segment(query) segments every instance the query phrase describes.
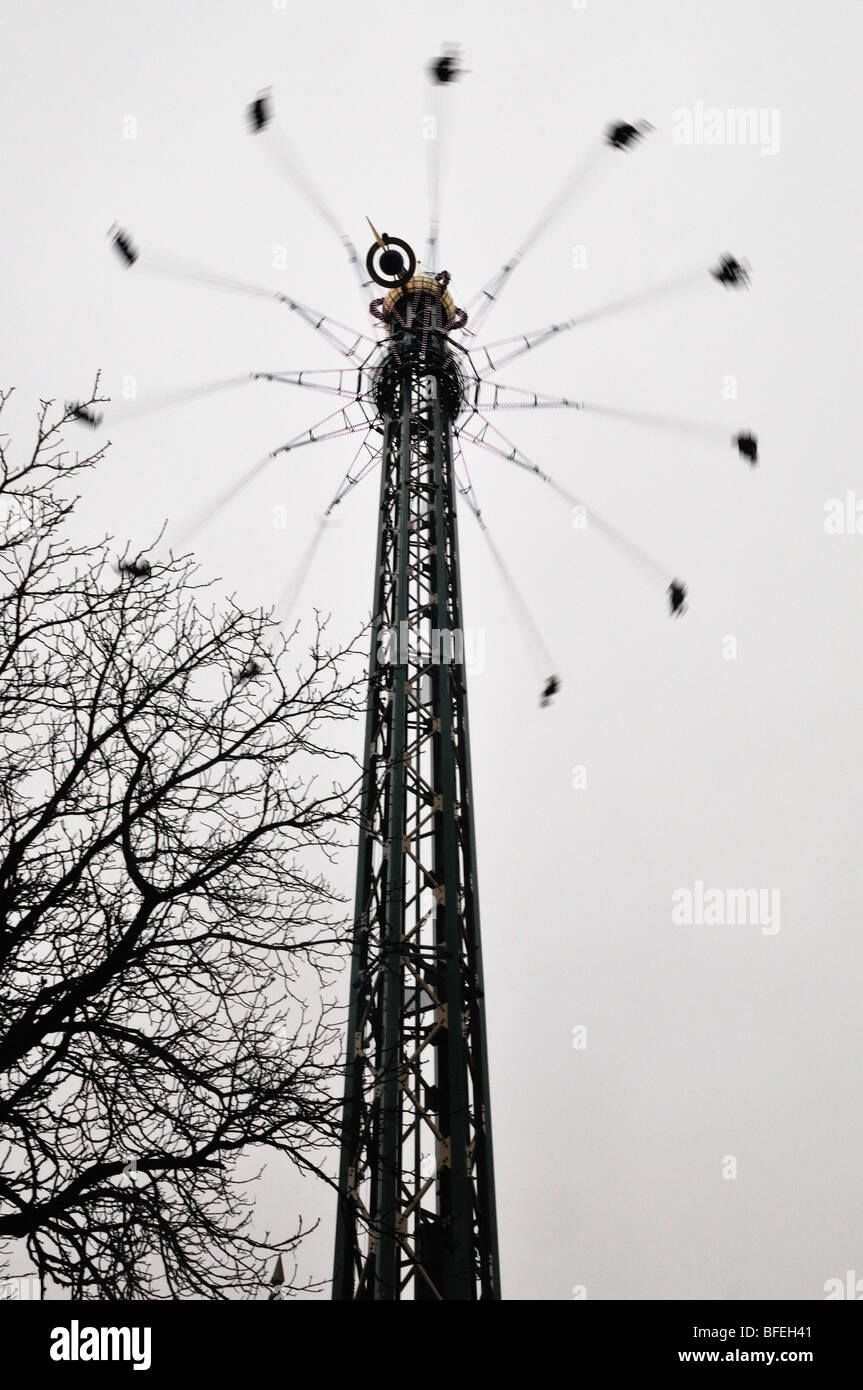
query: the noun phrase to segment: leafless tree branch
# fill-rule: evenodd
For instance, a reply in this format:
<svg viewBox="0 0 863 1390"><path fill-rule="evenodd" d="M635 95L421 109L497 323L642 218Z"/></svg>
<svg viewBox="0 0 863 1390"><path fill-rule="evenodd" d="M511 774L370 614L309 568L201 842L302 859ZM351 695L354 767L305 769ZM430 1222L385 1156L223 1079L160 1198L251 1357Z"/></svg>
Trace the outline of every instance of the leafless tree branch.
<svg viewBox="0 0 863 1390"><path fill-rule="evenodd" d="M67 480L102 461L103 449L85 457L64 448L63 433L82 405L55 412L46 400L39 407L35 448L17 463L7 437L0 437L0 1130L0 1239L22 1240L41 1274L79 1298L234 1297L261 1288L268 1251L295 1252L303 1227L283 1239L255 1238L250 1200L237 1161L251 1148L281 1153L301 1169L317 1169L337 1129L336 1071L340 1030L326 1005L307 1000L332 978L344 933L342 906L326 880L328 863L351 832L356 769L343 748L364 693L358 645L331 647L320 616L303 662L267 615L214 599L190 556L113 555L109 542L73 546L65 528L76 501L60 494ZM98 378L85 408L98 404Z"/></svg>

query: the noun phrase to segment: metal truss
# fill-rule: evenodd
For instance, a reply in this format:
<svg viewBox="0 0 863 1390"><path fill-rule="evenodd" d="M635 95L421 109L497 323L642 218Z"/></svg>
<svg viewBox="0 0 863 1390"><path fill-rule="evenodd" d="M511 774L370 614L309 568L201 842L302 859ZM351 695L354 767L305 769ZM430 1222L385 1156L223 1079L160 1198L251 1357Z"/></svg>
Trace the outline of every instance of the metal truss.
<svg viewBox="0 0 863 1390"><path fill-rule="evenodd" d="M409 308L383 434L380 506L348 1038L344 1125L333 1296L338 1299L404 1299L463 1300L500 1298L465 672L450 417L422 350L412 351ZM413 335L416 343L428 341L427 323Z"/></svg>

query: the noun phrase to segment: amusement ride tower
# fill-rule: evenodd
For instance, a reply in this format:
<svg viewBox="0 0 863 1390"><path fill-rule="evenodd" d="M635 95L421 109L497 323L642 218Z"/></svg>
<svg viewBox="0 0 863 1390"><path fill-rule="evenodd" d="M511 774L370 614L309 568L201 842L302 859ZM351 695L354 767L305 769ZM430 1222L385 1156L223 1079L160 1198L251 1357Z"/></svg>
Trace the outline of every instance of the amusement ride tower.
<svg viewBox="0 0 863 1390"><path fill-rule="evenodd" d="M334 1278L335 1298L463 1300L500 1297L483 983L453 458L453 425L463 403L464 379L448 335L466 322L448 293L449 275L417 274L415 256L406 244L383 236L368 254L372 278L393 288L373 306L389 337L372 383L382 431L380 501L372 612L372 630L346 1068L345 1106Z"/></svg>
<svg viewBox="0 0 863 1390"><path fill-rule="evenodd" d="M313 444L359 434L360 446L289 586L294 602L330 514L359 481L381 468L346 1053L333 1292L334 1299L464 1301L501 1298L499 1268L456 495L478 520L544 679L540 704L547 704L561 686L541 637L487 530L467 466L464 445L473 446L534 475L580 516L580 524L611 543L666 595L672 617L686 611L686 587L669 569L531 461L490 419L500 411L558 409L585 411L633 423L728 439L728 427L547 395L496 380L497 370L571 330L701 283L741 289L749 284L748 267L733 256L561 321L482 346L478 332L524 257L598 163L635 147L652 128L646 123L613 122L570 174L514 253L464 309L455 306L448 271L437 271L439 139L429 141L431 212L425 264L402 239L377 233L364 263L289 148L273 132L270 96L264 91L246 109L250 132L270 140L270 152L342 242L380 336L358 332L284 293L141 254L126 231L112 227L112 245L123 262L229 291L273 298L334 347L350 364L339 368L254 373L183 393L189 397L251 381L277 382L339 398L338 408L255 463L197 515L181 537L185 542L277 457ZM452 48L429 65L434 90L448 86L461 74ZM757 439L741 431L730 442L749 465L758 463ZM101 418L81 406L81 422L97 427Z"/></svg>

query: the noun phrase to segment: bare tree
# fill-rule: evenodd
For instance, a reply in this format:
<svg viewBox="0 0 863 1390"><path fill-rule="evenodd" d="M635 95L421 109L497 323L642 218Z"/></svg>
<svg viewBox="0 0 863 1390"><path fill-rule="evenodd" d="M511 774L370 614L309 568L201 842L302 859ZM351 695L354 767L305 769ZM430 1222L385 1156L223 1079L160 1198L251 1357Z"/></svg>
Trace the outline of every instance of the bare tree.
<svg viewBox="0 0 863 1390"><path fill-rule="evenodd" d="M302 1230L273 1241L252 1235L252 1206L237 1163L244 1150L276 1150L302 1169L315 1168L338 1123L333 1082L338 1046L335 1020L307 986L330 979L340 942L340 910L323 874L352 816L335 733L354 719L363 688L355 644L330 651L320 621L303 665L291 671L278 627L265 615L212 599L189 557L158 559L158 549L115 557L108 544L72 545L67 524L76 502L60 495L63 483L101 460L101 449L84 459L63 449L62 428L94 414L99 380L89 401L56 412L43 401L34 451L16 465L5 437L0 441L0 587L0 1239L23 1241L43 1280L52 1279L76 1298L245 1297L264 1287L267 1252L293 1252Z"/></svg>

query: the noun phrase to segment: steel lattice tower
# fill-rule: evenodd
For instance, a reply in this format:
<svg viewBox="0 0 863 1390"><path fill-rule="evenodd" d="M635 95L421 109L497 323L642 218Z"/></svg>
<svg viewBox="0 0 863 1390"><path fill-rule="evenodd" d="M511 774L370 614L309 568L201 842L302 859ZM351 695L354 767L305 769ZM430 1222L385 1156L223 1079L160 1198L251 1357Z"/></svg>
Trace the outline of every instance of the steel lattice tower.
<svg viewBox="0 0 863 1390"><path fill-rule="evenodd" d="M390 346L376 373L376 396L383 434L381 481L348 1031L344 1121L333 1294L336 1299L471 1299L500 1297L483 984L452 444L453 422L461 403L462 380L447 337L452 307L444 276L412 278L390 316Z"/></svg>

